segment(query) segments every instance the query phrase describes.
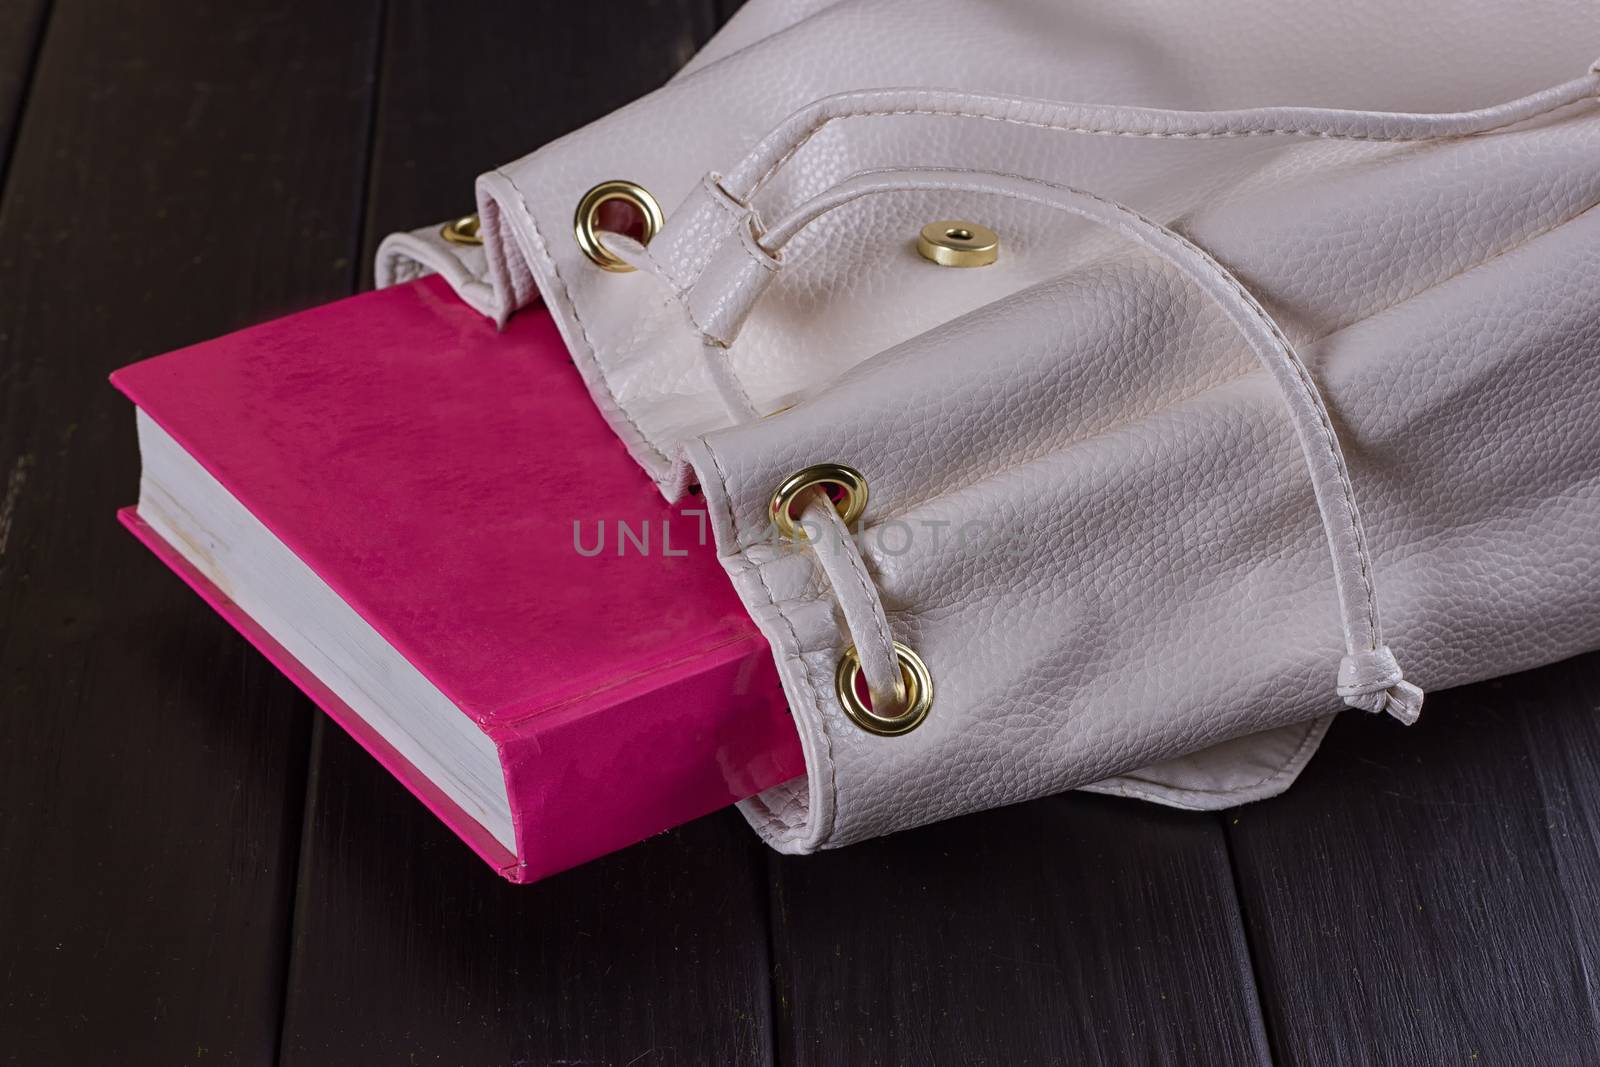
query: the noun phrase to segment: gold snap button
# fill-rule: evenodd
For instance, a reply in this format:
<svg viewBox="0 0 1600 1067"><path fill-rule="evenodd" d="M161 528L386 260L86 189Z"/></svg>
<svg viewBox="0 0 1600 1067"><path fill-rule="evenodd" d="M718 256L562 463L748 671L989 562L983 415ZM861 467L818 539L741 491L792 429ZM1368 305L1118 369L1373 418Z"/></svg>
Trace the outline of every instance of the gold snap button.
<svg viewBox="0 0 1600 1067"><path fill-rule="evenodd" d="M925 258L942 266L957 267L980 267L994 263L998 256L999 238L996 232L979 224L957 220L931 222L922 228L917 239L917 250Z"/></svg>
<svg viewBox="0 0 1600 1067"><path fill-rule="evenodd" d="M636 214L632 231L627 234L647 245L664 224L664 216L658 203L650 193L636 183L622 180L610 180L594 186L581 199L575 212L574 231L578 246L590 260L605 270L622 273L636 269L606 250L599 237L603 227L599 226L601 208L608 203L619 202L632 208Z"/></svg>
<svg viewBox="0 0 1600 1067"><path fill-rule="evenodd" d="M859 654L853 645L841 657L835 673L836 695L847 716L861 729L878 736L896 736L905 734L919 726L927 718L933 698L933 681L926 665L916 652L900 642L894 642L894 648L901 671L905 694L903 705L893 714L885 714L873 710L860 695L858 685L860 670Z"/></svg>
<svg viewBox="0 0 1600 1067"><path fill-rule="evenodd" d="M441 235L447 241L454 244L477 246L483 243L479 232L480 222L478 214L471 214L452 221L442 228Z"/></svg>

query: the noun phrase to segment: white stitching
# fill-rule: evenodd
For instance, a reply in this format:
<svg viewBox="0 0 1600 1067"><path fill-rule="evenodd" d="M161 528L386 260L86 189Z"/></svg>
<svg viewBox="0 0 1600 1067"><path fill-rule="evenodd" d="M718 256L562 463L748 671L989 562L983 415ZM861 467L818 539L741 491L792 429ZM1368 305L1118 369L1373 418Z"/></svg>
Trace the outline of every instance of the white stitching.
<svg viewBox="0 0 1600 1067"><path fill-rule="evenodd" d="M1189 140L1222 139L1265 136L1303 136L1323 139L1398 143L1427 140L1433 137L1398 137L1391 134L1363 134L1298 127L1265 127L1248 130L1178 131L1140 131L1114 130L1019 118L969 110L932 108L904 108L900 109L881 109L822 116L800 136L798 140L756 180L743 197L748 200L807 143L832 122L849 118L920 116L977 119L1030 128L1093 135L1153 139ZM1476 129L1472 135L1493 132L1539 116L1578 101L1555 103L1542 112L1512 117L1501 123ZM1024 104L1030 101L1013 101Z"/></svg>
<svg viewBox="0 0 1600 1067"><path fill-rule="evenodd" d="M598 359L596 347L579 312L555 260L522 191L513 177L501 168L493 172L504 179L518 198L518 206L528 223L549 267L559 300L571 316L587 349L585 355L613 408L634 432L640 442L669 468L673 462L633 419L628 411L619 401L610 383L604 367Z"/></svg>
<svg viewBox="0 0 1600 1067"><path fill-rule="evenodd" d="M831 833L840 803L831 736L817 693L819 689L791 618L773 591L765 573L763 565L749 558L746 547L738 547L738 552L754 568L770 605L788 630L794 651L788 656L792 663L797 661L804 677L808 699L815 710L819 732L822 736L824 751L820 753L826 765L829 792L832 802L825 828L812 827L812 833L819 843ZM699 439L719 479L716 489L724 504L735 545L740 546L737 514L733 506L728 477L715 450L707 438L703 437ZM808 819L816 818L816 812L808 810Z"/></svg>

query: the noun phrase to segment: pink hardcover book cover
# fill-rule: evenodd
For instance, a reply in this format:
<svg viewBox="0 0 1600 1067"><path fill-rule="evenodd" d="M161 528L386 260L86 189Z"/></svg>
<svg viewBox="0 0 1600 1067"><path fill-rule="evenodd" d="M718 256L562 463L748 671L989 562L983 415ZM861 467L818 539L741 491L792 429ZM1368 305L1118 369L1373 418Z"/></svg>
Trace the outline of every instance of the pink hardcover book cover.
<svg viewBox="0 0 1600 1067"><path fill-rule="evenodd" d="M211 580L194 546L172 545L133 507L120 513L129 528L504 876L523 883L572 867L800 774L804 762L767 647L730 587L693 501L675 509L664 502L597 413L547 313L530 308L502 332L458 301L437 279L425 279L311 310L123 368L111 381L212 477L491 741L504 776L515 849L447 795Z"/></svg>

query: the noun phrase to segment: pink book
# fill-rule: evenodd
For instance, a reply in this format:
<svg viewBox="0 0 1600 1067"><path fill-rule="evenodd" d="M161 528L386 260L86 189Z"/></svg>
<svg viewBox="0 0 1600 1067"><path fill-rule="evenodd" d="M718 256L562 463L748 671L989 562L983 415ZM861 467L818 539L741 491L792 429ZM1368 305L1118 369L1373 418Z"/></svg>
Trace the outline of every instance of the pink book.
<svg viewBox="0 0 1600 1067"><path fill-rule="evenodd" d="M136 406L143 468L138 505L119 514L133 532L486 860L513 882L531 881L609 852L791 778L804 766L770 654L723 572L696 504L666 505L597 412L548 315L530 309L499 333L434 278L335 303L123 368L111 380Z"/></svg>

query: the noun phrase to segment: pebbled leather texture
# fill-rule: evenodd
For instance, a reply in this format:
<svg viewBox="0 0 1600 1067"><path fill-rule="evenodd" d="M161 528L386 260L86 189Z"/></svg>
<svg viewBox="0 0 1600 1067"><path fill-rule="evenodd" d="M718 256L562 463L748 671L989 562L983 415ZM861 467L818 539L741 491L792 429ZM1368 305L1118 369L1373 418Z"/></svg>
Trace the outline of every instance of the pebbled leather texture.
<svg viewBox="0 0 1600 1067"><path fill-rule="evenodd" d="M787 4L752 2L668 87L479 181L485 248L446 245L432 228L390 238L379 252L380 282L438 269L477 310L501 320L542 294L610 424L669 496L700 483L730 576L776 653L807 756L807 777L746 803L747 816L776 848L804 852L1076 786L1207 809L1273 794L1293 781L1345 693L1369 703L1381 657L1338 674L1345 644L1327 538L1283 396L1227 314L1179 269L1121 235L973 181L887 183L882 172L937 168L1037 178L1123 203L1201 248L1257 299L1306 365L1326 405L1360 503L1387 643L1409 680L1431 689L1522 669L1600 644L1600 210L1600 106L1588 91L1446 126L1425 116L1485 109L1582 78L1600 54L1600 13L1589 0L1504 4L1428 0L1358 16L1319 4L1034 3L872 0ZM772 488L794 470L828 460L858 467L872 488L857 547L893 637L919 650L936 680L935 706L923 726L901 737L875 737L852 726L833 697L833 665L851 640L841 602L812 549L772 541L765 514ZM637 180L675 210L632 274L606 274L585 261L571 237L572 208L587 187L612 176ZM934 267L911 247L923 222L971 218L1001 233L1001 261L976 271ZM1202 120L1139 108L1212 111L1295 107ZM1355 122L1327 108L1395 113ZM851 181L886 187L847 199Z"/></svg>

